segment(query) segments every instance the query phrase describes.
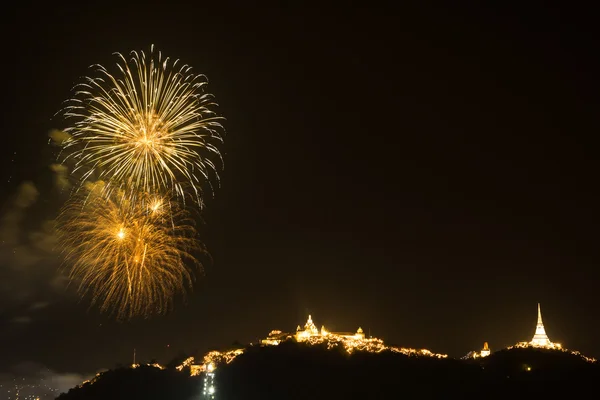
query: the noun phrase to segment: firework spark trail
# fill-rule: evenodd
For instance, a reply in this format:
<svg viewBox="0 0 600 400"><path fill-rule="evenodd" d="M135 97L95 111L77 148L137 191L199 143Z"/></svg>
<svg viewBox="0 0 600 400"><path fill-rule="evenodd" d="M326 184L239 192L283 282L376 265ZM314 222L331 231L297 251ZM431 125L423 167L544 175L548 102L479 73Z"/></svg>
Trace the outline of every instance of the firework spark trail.
<svg viewBox="0 0 600 400"><path fill-rule="evenodd" d="M184 295L191 286L194 276L194 269L202 267L193 254L201 249L195 237L195 230L187 212L179 208L176 203L169 202L157 196L137 196L135 201L121 190L113 190L109 197L101 184L96 184L87 194L82 190L66 203L58 219L58 233L64 248L66 260L70 262L69 273L72 281L78 282L78 291L83 296L91 294L93 304L98 304L102 312L110 311L120 319L126 319L140 315L146 316L165 313L171 308L174 296L178 294Z"/></svg>
<svg viewBox="0 0 600 400"><path fill-rule="evenodd" d="M121 54L116 52L118 75L114 75L100 65L93 66L97 77L88 77L74 88L74 95L60 112L67 119L72 118L75 122L65 130L71 137L62 143L61 161L73 160L75 167L72 171L81 173L79 189L86 181L105 180L108 193L117 188L126 188L130 194L174 192L185 200L186 193L191 193L198 204L203 205L203 185L207 184L212 192L212 179L219 180L215 158L222 166L222 158L218 147L222 142L222 119L212 109L217 106L212 95L204 92L207 81L205 76L193 74L190 66L165 58L152 47L149 54L132 51L128 60Z"/></svg>

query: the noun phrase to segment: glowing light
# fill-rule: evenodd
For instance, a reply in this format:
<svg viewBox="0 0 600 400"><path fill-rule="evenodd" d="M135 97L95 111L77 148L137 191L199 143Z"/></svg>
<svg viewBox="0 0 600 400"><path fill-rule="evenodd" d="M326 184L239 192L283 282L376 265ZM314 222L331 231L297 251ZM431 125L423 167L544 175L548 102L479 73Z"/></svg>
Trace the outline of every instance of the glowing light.
<svg viewBox="0 0 600 400"><path fill-rule="evenodd" d="M179 371L182 371L183 369L184 368L192 365L194 361L194 357L190 357L188 358L182 362L183 363L175 368Z"/></svg>
<svg viewBox="0 0 600 400"><path fill-rule="evenodd" d="M543 349L559 351L567 353L578 356L588 362L593 363L597 362L597 359L583 355L578 351L570 350L563 347L559 344L553 343L553 346L543 346L535 345L530 342L520 342L512 346L505 348L508 350L518 348L524 348Z"/></svg>
<svg viewBox="0 0 600 400"><path fill-rule="evenodd" d="M512 346L507 347L507 351L514 348L532 348L554 350L560 351L572 354L580 357L586 361L594 364L597 360L594 358L585 356L578 351L574 351L566 349L559 343L551 342L546 333L542 320L540 304L538 302L538 315L535 333L531 341L527 342L520 342Z"/></svg>
<svg viewBox="0 0 600 400"><path fill-rule="evenodd" d="M476 359L482 357L486 357L490 355L491 351L489 347L488 342L484 342L484 345L482 350L478 352L479 351L472 351L460 359Z"/></svg>
<svg viewBox="0 0 600 400"><path fill-rule="evenodd" d="M58 236L63 249L71 281L76 284L81 296L91 294L93 304L99 304L101 311L109 311L123 320L138 315L147 315L166 312L172 305L174 294L185 294L194 279L194 270L201 266L192 253L201 250L199 242L194 238L195 230L186 212L178 208L176 203L170 205L171 213L167 216L160 213L151 212L150 202L138 195L135 202L120 191L113 191L110 196L103 192L101 185L89 187L89 192L74 196L66 203L58 219Z"/></svg>
<svg viewBox="0 0 600 400"><path fill-rule="evenodd" d="M158 212L162 205L162 202L159 200L156 200L151 206L151 210L154 212Z"/></svg>
<svg viewBox="0 0 600 400"><path fill-rule="evenodd" d="M267 338L261 340L261 344L266 345L279 345L282 341L289 340L294 340L312 345L326 344L328 349L332 349L341 346L349 353L357 351L363 351L377 353L384 351L390 351L407 355L418 356L425 356L441 358L446 358L447 355L433 353L426 349L419 350L415 349L386 346L381 339L373 338L365 338L363 330L359 327L355 333L349 333L329 332L323 325L320 332L316 327L310 314L303 330L299 326L294 334L285 334L278 330L271 331Z"/></svg>
<svg viewBox="0 0 600 400"><path fill-rule="evenodd" d="M195 202L202 204L203 184L212 186L211 181L218 178L216 159L222 164L222 159L218 147L222 142L222 118L217 116L213 110L216 106L213 96L205 92L206 76L192 73L190 66L164 56L151 47L149 54L133 51L128 58L118 53L116 76L100 65L93 66L95 74L73 88L74 96L59 113L73 123L65 129L68 137L61 141L63 162L70 160L76 164L72 172L79 174L80 183L98 180L107 181L106 191L126 187L130 189L129 194L174 192L178 197L193 192Z"/></svg>
<svg viewBox="0 0 600 400"><path fill-rule="evenodd" d="M438 354L425 349L415 349L390 346L386 346L382 340L377 338L365 338L363 330L359 327L355 333L344 333L330 332L323 326L319 332L316 326L309 315L304 330L298 327L295 334L285 333L280 330L272 330L266 339L259 341L263 345L279 345L282 341L293 340L311 345L318 345L325 344L328 350L341 347L350 354L359 351L378 353L385 351L403 354L408 356L421 357L448 358L447 354ZM244 353L244 349L236 349L224 352L212 351L205 355L200 365L196 365L193 357L186 359L181 365L175 368L180 371L186 366L190 366L192 376L197 376L206 372L210 377L220 365L229 364L237 357Z"/></svg>

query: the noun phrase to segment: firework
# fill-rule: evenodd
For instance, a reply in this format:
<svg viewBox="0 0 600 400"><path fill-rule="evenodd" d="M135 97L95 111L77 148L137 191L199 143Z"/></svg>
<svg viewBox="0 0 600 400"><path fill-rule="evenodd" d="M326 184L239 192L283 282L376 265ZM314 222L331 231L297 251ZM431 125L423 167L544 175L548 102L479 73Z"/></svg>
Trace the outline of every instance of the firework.
<svg viewBox="0 0 600 400"><path fill-rule="evenodd" d="M91 295L93 304L99 305L101 311L114 313L120 319L127 319L139 315L161 314L168 311L176 294L185 294L191 287L195 271L201 265L193 255L201 249L198 241L194 238L195 230L186 212L178 208L176 203L170 202L158 196L138 195L135 201L123 191L113 190L109 197L101 184L93 186L89 192L81 191L66 203L58 219L58 232L65 254L71 281L76 283L79 292L82 296Z"/></svg>
<svg viewBox="0 0 600 400"><path fill-rule="evenodd" d="M212 95L204 91L207 80L205 76L191 73L191 67L165 57L151 47L150 54L132 51L128 58L117 52L118 62L115 76L99 64L93 66L94 74L73 88L74 95L59 113L73 123L64 130L71 136L62 142L61 158L64 163L71 159L74 164L73 173L78 173L80 184L89 181L104 180L108 192L118 188L125 188L133 195L140 193L162 193L167 190L185 198L185 193L193 194L194 200L202 206L203 188L207 186L212 190L212 181L218 182L217 164L223 164L218 145L222 144L223 120L212 111L216 104Z"/></svg>

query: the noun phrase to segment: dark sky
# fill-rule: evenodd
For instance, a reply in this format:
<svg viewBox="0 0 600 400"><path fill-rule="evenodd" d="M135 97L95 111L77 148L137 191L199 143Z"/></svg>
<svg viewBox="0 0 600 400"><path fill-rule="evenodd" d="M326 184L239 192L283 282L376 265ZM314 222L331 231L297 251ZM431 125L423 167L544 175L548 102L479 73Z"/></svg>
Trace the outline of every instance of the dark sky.
<svg viewBox="0 0 600 400"><path fill-rule="evenodd" d="M227 348L233 341L252 342L272 329L293 330L311 313L317 325L344 331L360 327L391 344L428 349L459 357L488 341L494 350L531 338L536 325L536 303L540 301L549 338L588 355L600 356L598 309L598 163L598 55L592 10L539 7L521 8L475 8L429 5L380 9L217 9L198 3L184 6L58 7L23 7L5 12L2 27L3 44L2 229L4 241L0 261L0 370L24 360L40 363L58 371L81 373L130 362L135 347L139 358L166 362L178 353ZM182 60L209 77L209 88L220 104L219 112L227 118L222 185L203 213L202 237L214 259L185 305L180 302L169 316L119 323L90 309L62 284L57 271L61 259L49 251L53 239L43 234L43 222L53 219L62 200L53 190L48 130L65 127L51 117L69 96L71 87L92 63L114 66L113 51L147 50L153 42L165 54Z"/></svg>

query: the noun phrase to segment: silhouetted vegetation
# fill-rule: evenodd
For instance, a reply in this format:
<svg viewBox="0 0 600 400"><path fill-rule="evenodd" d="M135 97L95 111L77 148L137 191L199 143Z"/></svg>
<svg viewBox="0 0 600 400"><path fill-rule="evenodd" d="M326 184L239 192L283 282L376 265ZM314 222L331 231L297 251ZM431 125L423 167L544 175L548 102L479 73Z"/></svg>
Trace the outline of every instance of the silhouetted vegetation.
<svg viewBox="0 0 600 400"><path fill-rule="evenodd" d="M137 368L120 368L104 372L92 382L84 384L80 387L71 389L68 393L60 395L56 400L108 400L135 399L164 400L168 399L177 400L185 400L198 399L202 384L200 377L189 377L189 371L180 372L173 369L162 370L149 366L141 366Z"/></svg>
<svg viewBox="0 0 600 400"><path fill-rule="evenodd" d="M286 342L274 347L251 346L230 364L219 366L215 374L216 400L275 399L281 400L306 399L393 399L400 398L431 399L460 398L497 399L540 399L593 397L600 377L600 367L572 354L552 350L516 349L499 351L486 358L468 361L422 357L410 357L392 352L347 354L341 350L328 350L324 347ZM58 400L101 399L201 399L203 377L189 377L189 370L180 372L170 368L164 370L143 366L135 369L121 368L103 373L93 384L86 384L60 396Z"/></svg>

